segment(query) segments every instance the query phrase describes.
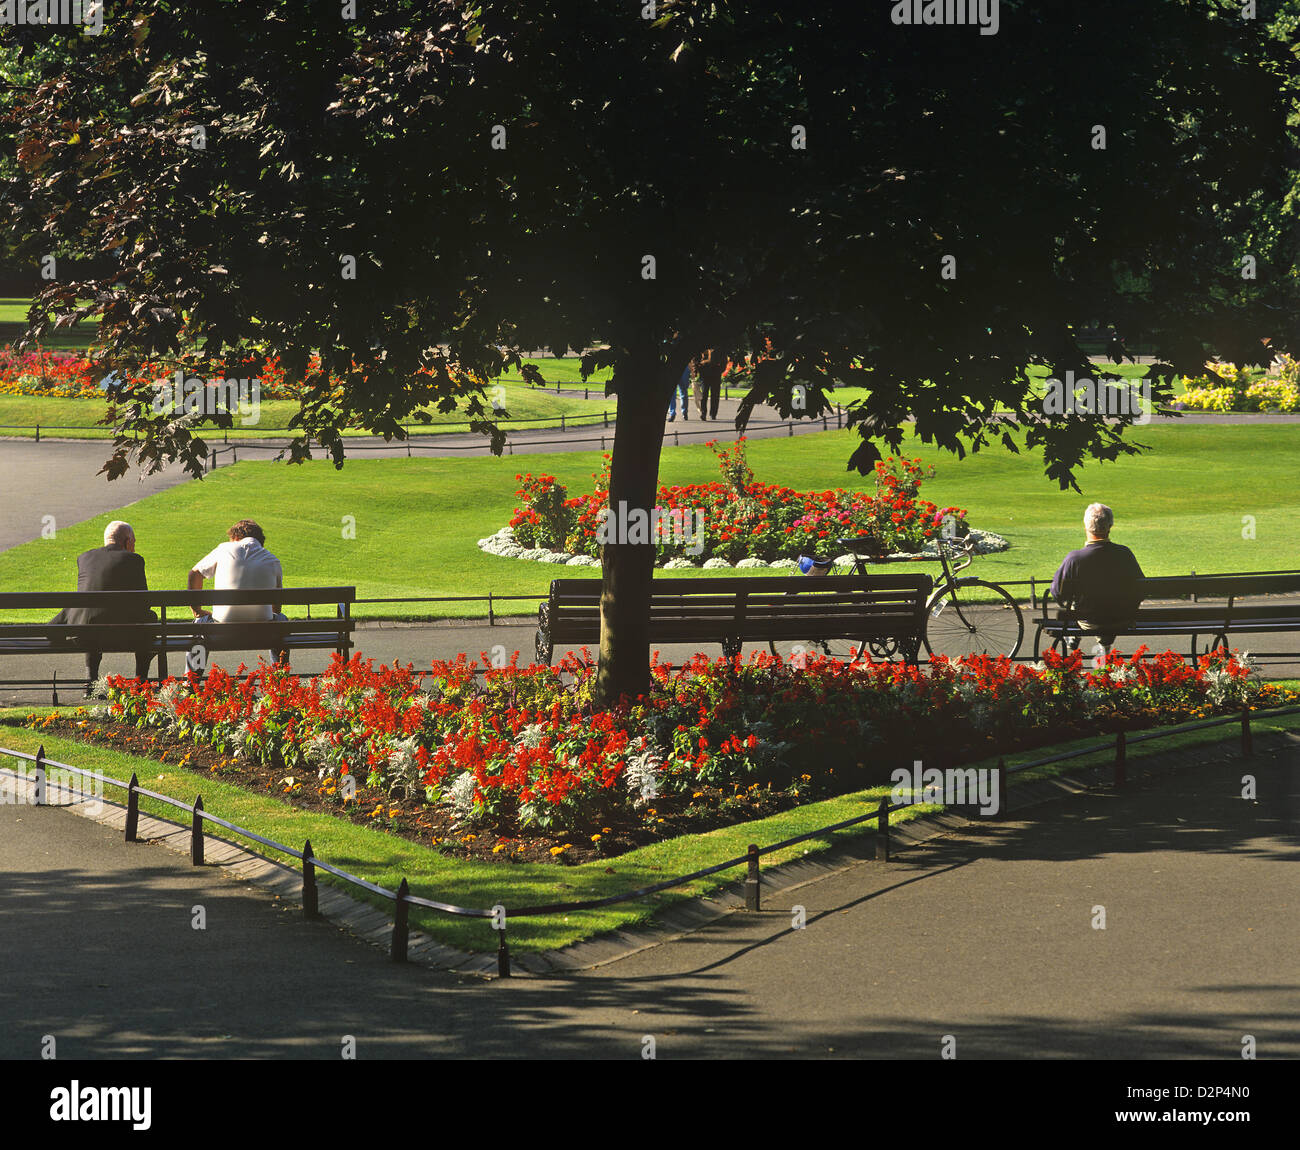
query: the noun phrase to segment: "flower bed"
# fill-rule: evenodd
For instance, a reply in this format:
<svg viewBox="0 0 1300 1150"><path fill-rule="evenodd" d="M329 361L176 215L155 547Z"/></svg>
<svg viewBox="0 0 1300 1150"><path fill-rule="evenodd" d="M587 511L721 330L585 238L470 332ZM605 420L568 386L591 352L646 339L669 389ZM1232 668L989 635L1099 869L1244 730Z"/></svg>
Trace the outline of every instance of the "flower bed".
<svg viewBox="0 0 1300 1150"><path fill-rule="evenodd" d="M465 657L418 675L410 666L374 667L373 661L339 659L318 679L298 679L282 669L263 666L243 682L216 668L203 680L169 680L159 688L111 676L97 719L258 764L294 794L307 793L326 809L363 811L383 825L401 810L431 835L493 836L501 843L522 835L579 836L587 851L604 852L691 825L690 815L731 822L754 816L755 791L787 806L884 782L893 768L919 760L942 767L1095 731L1175 723L1209 714L1293 702L1300 696L1257 681L1245 660L1206 655L1193 667L1171 652L1152 659L1144 646L1129 661L1113 653L1103 668L1085 669L1081 655L1049 656L1035 667L981 656L917 668L898 663L848 665L816 658L803 670L762 654L743 666L698 657L680 669L656 664L651 694L596 712L590 705L590 665L488 668L480 678Z"/></svg>
<svg viewBox="0 0 1300 1150"><path fill-rule="evenodd" d="M657 530L654 534L658 564L666 567L793 566L795 554L822 554L844 535L874 539L880 554L919 554L933 548L940 533L968 534L965 509L941 507L919 497L919 485L934 473L917 461L891 458L876 463L874 492L839 490L802 493L787 487L757 482L745 456L745 439L741 436L730 449L709 442L718 458L721 480L706 484L659 486ZM593 494L572 498L552 475L519 474L521 505L516 508L508 528L478 542L481 548L494 554L582 566L596 565L602 543L602 521L609 511L609 454L603 471L595 475ZM984 551L1006 549L1006 540L983 534L978 549Z"/></svg>
<svg viewBox="0 0 1300 1150"><path fill-rule="evenodd" d="M103 374L88 357L77 353L50 351L17 352L9 345L0 348L0 395L92 399L105 397ZM214 359L201 362L153 362L145 364L138 375L127 378L129 384L150 386L170 379L179 366L186 374L208 379L231 378L258 379L261 399L297 399L301 388L289 383L278 358L254 354L242 359ZM308 372L318 370L319 357L311 357Z"/></svg>
<svg viewBox="0 0 1300 1150"><path fill-rule="evenodd" d="M1282 353L1275 364L1276 376L1260 378L1254 373L1231 364L1214 365L1206 374L1195 379L1184 377L1184 394L1172 406L1176 410L1223 412L1252 412L1273 411L1287 413L1300 412L1300 360Z"/></svg>

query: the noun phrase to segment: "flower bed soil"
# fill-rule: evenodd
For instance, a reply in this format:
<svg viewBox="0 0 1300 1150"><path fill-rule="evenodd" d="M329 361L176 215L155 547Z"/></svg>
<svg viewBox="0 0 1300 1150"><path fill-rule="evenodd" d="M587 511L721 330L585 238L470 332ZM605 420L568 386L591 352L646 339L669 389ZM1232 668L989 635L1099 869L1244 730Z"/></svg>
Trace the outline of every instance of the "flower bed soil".
<svg viewBox="0 0 1300 1150"><path fill-rule="evenodd" d="M436 849L447 856L491 862L521 862L571 865L619 855L654 842L759 819L800 806L801 799L788 793L759 789L727 795L715 787L703 786L695 797L664 795L654 800L643 818L605 827L596 844L586 835L565 833L501 835L482 828L467 832L446 809L412 798L389 797L381 788L358 786L354 800L344 803L313 775L296 777L245 757L232 758L207 745L198 745L110 720L56 717L53 722L39 722L35 728L45 733L157 760L160 766L181 766L281 801L293 809L328 814Z"/></svg>

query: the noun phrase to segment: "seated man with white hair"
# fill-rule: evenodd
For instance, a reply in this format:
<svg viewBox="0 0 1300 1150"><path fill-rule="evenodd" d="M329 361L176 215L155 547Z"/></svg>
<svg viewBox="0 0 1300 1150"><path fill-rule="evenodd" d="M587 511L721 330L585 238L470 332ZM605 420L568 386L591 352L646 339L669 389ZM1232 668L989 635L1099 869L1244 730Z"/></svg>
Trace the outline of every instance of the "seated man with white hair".
<svg viewBox="0 0 1300 1150"><path fill-rule="evenodd" d="M1115 519L1112 511L1107 505L1092 503L1085 511L1083 520L1087 536L1086 546L1068 553L1055 575L1051 588L1052 598L1074 615L1084 629L1096 632L1101 647L1108 648L1113 644L1116 633L1131 623L1142 600L1141 581L1144 577L1142 570L1131 550L1108 539ZM1078 638L1073 637L1071 647L1077 646Z"/></svg>
<svg viewBox="0 0 1300 1150"><path fill-rule="evenodd" d="M89 550L78 555L78 592L148 590L144 559L135 553L136 539L131 525L123 521L112 521L105 527L103 547ZM157 621L157 615L147 608L119 608L118 607L65 608L50 622L69 625L128 624ZM88 678L92 685L99 676L102 652L89 650L85 655ZM152 651L138 651L135 656L136 679L148 679Z"/></svg>

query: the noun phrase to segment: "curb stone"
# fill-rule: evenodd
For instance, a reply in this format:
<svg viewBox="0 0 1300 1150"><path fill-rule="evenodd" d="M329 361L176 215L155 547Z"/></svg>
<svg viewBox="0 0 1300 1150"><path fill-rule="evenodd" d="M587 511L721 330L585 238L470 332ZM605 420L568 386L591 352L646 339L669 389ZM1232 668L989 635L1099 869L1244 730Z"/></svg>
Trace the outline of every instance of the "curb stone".
<svg viewBox="0 0 1300 1150"><path fill-rule="evenodd" d="M673 904L656 913L654 923L611 931L557 950L511 954L512 972L537 976L574 973L600 967L693 933L746 906L741 881L705 895ZM301 872L217 835L204 834L205 867L217 868L229 879L254 884L292 903L301 898ZM764 901L874 861L875 839L862 837L849 840L831 850L763 870L761 880ZM390 915L321 881L318 890L319 917L371 946L388 951L393 925ZM1113 769L1109 764L1010 786L1011 802L1004 805L1002 813L1025 810L1068 797L1112 787ZM496 976L496 953L461 952L411 928L408 941L408 964L430 969L491 978ZM945 809L890 827L895 849L905 850L986 820ZM1204 747L1160 753L1128 764L1129 786L1157 781L1183 768L1204 765L1208 756L1221 757L1223 742ZM63 784L47 782L47 804L124 833L127 808L109 800L58 802ZM190 827L139 812L137 844L161 845L181 855L190 853ZM1300 733L1258 732L1255 741L1255 757L1300 744ZM19 790L20 803L32 797L35 784L27 779ZM16 775L11 769L0 767L0 775Z"/></svg>

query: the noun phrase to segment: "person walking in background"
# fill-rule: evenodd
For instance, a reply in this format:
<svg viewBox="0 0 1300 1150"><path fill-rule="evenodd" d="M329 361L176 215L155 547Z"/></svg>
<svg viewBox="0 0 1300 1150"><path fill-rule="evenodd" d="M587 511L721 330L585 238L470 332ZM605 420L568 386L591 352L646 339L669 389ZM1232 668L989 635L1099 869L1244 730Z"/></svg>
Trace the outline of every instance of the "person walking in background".
<svg viewBox="0 0 1300 1150"><path fill-rule="evenodd" d="M1116 330L1112 328L1107 349L1107 357L1115 364L1121 364L1126 356L1131 362L1136 363L1135 357L1128 351L1124 339Z"/></svg>
<svg viewBox="0 0 1300 1150"><path fill-rule="evenodd" d="M699 410L702 419L711 419L716 420L720 396L722 376L728 364L728 357L717 349L708 349L696 362L696 369L700 382Z"/></svg>
<svg viewBox="0 0 1300 1150"><path fill-rule="evenodd" d="M1068 553L1054 576L1051 588L1052 597L1077 620L1084 629L1095 632L1103 652L1113 644L1116 633L1131 623L1142 600L1141 580L1145 577L1133 551L1108 539L1115 519L1112 510L1104 504L1094 503L1086 508L1083 519L1087 538L1086 546ZM1071 642L1072 649L1079 642L1076 636Z"/></svg>
<svg viewBox="0 0 1300 1150"><path fill-rule="evenodd" d="M148 590L144 559L135 552L136 541L132 525L123 521L112 521L105 527L103 547L89 550L78 555L78 592ZM158 621L156 613L146 608L105 607L64 608L50 621L54 624L76 625L132 624ZM84 654L90 692L98 678L102 657L102 651L89 651ZM152 650L142 650L135 653L135 678L148 679Z"/></svg>
<svg viewBox="0 0 1300 1150"><path fill-rule="evenodd" d="M668 411L668 422L675 421L679 397L683 420L689 420L689 398L691 382L691 370L688 364L673 390Z"/></svg>

